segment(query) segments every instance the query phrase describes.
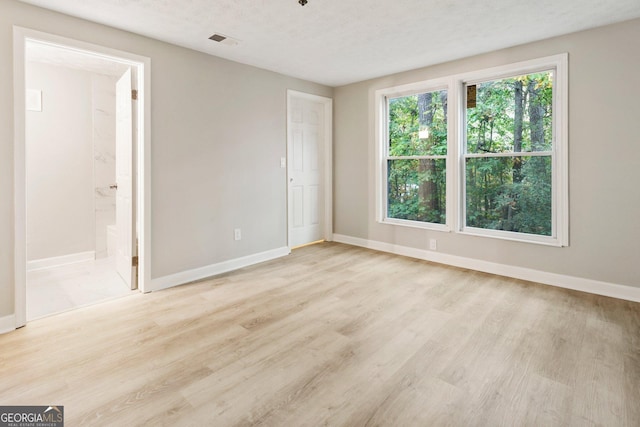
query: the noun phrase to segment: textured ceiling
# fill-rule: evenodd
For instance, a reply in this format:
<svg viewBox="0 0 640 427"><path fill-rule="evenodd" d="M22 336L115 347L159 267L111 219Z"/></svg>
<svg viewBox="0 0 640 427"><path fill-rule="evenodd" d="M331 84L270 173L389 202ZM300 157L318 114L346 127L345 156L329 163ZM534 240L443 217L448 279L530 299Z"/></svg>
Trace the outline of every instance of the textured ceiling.
<svg viewBox="0 0 640 427"><path fill-rule="evenodd" d="M303 7L295 0L21 0L29 3L243 63L332 86L337 86L446 61L629 19L640 17L640 0L366 0L311 0ZM241 40L237 46L224 45L207 40L215 32Z"/></svg>

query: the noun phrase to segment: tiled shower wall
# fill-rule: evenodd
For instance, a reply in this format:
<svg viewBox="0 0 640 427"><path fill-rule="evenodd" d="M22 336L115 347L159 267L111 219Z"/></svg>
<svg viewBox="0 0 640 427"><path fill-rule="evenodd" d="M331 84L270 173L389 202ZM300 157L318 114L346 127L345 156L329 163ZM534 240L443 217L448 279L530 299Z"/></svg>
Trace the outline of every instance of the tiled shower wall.
<svg viewBox="0 0 640 427"><path fill-rule="evenodd" d="M115 87L117 78L110 76L94 74L92 78L92 103L94 159L94 175L95 191L96 259L107 257L107 226L115 224L116 190L109 187L116 183L115 142Z"/></svg>

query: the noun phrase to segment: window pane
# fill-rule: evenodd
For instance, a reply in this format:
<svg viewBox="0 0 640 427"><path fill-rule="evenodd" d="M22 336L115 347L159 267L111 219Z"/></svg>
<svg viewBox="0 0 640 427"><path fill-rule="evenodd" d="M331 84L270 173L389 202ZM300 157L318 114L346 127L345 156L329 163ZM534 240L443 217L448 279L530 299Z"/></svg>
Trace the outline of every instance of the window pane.
<svg viewBox="0 0 640 427"><path fill-rule="evenodd" d="M470 158L466 159L466 225L472 227L525 233L548 236L552 234L552 189L551 156L529 157L510 157Z"/></svg>
<svg viewBox="0 0 640 427"><path fill-rule="evenodd" d="M447 155L447 91L443 90L389 99L389 156Z"/></svg>
<svg viewBox="0 0 640 427"><path fill-rule="evenodd" d="M446 223L446 159L413 159L411 160L388 160L388 210L387 214L389 218L403 219L442 224Z"/></svg>
<svg viewBox="0 0 640 427"><path fill-rule="evenodd" d="M552 113L553 71L548 71L480 83L476 85L467 85L467 107L466 111L467 153L492 153L515 152L548 151L552 150Z"/></svg>

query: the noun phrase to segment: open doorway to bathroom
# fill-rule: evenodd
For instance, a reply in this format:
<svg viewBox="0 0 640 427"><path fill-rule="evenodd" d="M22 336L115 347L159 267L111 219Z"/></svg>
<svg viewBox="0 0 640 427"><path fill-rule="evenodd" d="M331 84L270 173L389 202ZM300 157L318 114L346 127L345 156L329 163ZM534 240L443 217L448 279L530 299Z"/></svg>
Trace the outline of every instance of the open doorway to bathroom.
<svg viewBox="0 0 640 427"><path fill-rule="evenodd" d="M25 125L27 234L27 321L78 307L129 294L131 290L117 272L115 259L116 243L116 82L129 69L127 65L106 60L60 47L31 41L26 44L25 78L27 93Z"/></svg>
<svg viewBox="0 0 640 427"><path fill-rule="evenodd" d="M144 213L148 202L147 158L148 142L147 113L144 108L149 59L124 53L124 57L111 55L120 52L25 29L14 28L16 107L16 301L16 328L30 320L128 295L136 291L139 275L142 292L148 278L144 271L144 230L148 223Z"/></svg>

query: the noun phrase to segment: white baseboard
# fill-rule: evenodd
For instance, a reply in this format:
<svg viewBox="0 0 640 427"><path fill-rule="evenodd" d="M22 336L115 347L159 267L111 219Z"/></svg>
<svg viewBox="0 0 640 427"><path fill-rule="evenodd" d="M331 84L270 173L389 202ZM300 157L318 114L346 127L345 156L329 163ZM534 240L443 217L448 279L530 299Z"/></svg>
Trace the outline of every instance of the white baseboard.
<svg viewBox="0 0 640 427"><path fill-rule="evenodd" d="M286 247L276 249L219 263L166 276L157 278L151 280L150 291L156 291L188 283L210 277L245 267L279 258L290 254L290 249Z"/></svg>
<svg viewBox="0 0 640 427"><path fill-rule="evenodd" d="M472 270L503 276L569 289L636 302L640 302L640 288L576 277L485 261L403 246L342 235L334 234L334 241L347 244L429 261Z"/></svg>
<svg viewBox="0 0 640 427"><path fill-rule="evenodd" d="M10 315L8 316L0 317L0 334L2 334L10 332L16 329L16 326L15 315Z"/></svg>
<svg viewBox="0 0 640 427"><path fill-rule="evenodd" d="M95 259L95 251L88 251L79 253L61 256L29 261L27 263L27 271L31 271L54 267L76 263Z"/></svg>

